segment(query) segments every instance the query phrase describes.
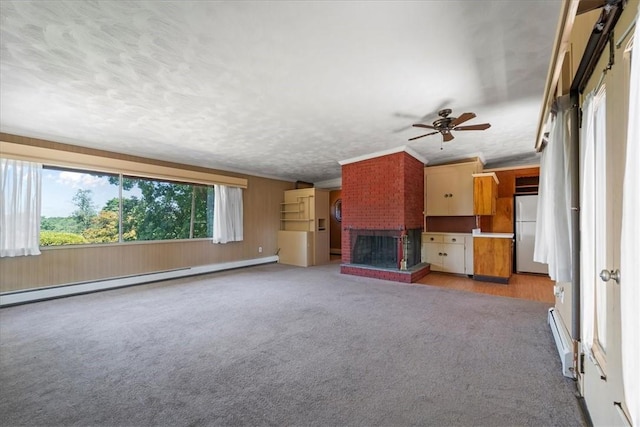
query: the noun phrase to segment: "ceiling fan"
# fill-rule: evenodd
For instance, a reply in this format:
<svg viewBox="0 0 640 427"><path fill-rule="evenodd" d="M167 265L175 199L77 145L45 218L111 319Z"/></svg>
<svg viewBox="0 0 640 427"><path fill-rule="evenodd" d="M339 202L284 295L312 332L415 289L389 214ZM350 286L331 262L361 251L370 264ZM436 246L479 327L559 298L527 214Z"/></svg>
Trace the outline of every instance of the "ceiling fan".
<svg viewBox="0 0 640 427"><path fill-rule="evenodd" d="M476 113L468 112L464 113L458 117L449 117L452 111L451 109L443 109L437 112L440 117L433 122L433 125L419 124L413 124L413 127L432 129L435 131L409 139L409 141L436 134L441 132L444 142L448 142L455 139L451 132L452 131L487 130L491 125L487 123L463 126L458 126L461 124L476 117Z"/></svg>
<svg viewBox="0 0 640 427"><path fill-rule="evenodd" d="M438 111L444 108L453 101L451 99L443 99L438 106L423 116L421 117L417 115L413 114L408 114L400 112L393 113L395 117L406 118L416 120L420 122L426 121L427 119L431 119L437 115ZM411 128L413 126L409 125L394 130L393 133L398 133Z"/></svg>

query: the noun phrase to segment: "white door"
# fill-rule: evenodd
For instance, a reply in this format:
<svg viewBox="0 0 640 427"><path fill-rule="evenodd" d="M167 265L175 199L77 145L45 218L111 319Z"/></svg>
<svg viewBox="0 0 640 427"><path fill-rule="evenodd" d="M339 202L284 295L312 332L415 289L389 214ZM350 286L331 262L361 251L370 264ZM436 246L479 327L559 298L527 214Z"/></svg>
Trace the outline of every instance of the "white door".
<svg viewBox="0 0 640 427"><path fill-rule="evenodd" d="M583 319L591 324L582 327L592 327L593 341L592 356L585 357L583 383L584 396L594 425L616 426L625 424L620 415L619 405L624 401L622 385L620 318L620 286L614 279L606 280L607 276L614 276L620 265L619 245L621 233L621 192L623 176L624 146L616 128L612 128L611 123L616 121L610 117L616 114L621 115L619 105L611 105L614 99L619 102L620 98L601 91L595 99L594 152L594 202L592 207L594 216L593 230L581 230L585 239L593 239L594 259L595 267L590 277L583 277L583 281L592 281L586 288L592 292L592 298L584 299L593 305L593 315L591 319ZM615 88L607 88L607 92L612 92Z"/></svg>

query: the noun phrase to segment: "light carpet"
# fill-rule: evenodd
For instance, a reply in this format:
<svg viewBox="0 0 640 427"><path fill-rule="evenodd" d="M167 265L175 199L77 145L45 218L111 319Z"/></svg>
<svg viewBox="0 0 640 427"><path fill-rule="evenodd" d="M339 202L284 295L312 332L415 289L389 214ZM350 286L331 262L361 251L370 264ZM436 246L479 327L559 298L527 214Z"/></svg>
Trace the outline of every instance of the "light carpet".
<svg viewBox="0 0 640 427"><path fill-rule="evenodd" d="M585 425L575 394L575 382L562 376L560 362L546 319L548 304L339 274L339 264L303 268L272 264L0 309L0 416L3 425L146 426L150 425L405 426Z"/></svg>

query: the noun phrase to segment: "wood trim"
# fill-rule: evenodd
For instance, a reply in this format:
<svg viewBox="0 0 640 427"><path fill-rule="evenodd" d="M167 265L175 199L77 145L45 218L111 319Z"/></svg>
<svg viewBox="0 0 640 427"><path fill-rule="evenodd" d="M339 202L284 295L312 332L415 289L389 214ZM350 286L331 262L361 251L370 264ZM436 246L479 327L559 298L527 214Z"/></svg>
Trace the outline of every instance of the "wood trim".
<svg viewBox="0 0 640 427"><path fill-rule="evenodd" d="M497 283L504 284L508 284L509 280L509 278L499 277L490 276L478 275L474 275L472 280L487 282Z"/></svg>
<svg viewBox="0 0 640 427"><path fill-rule="evenodd" d="M3 134L0 143L0 152L2 157L20 160L25 160L52 166L61 166L75 169L88 170L111 173L120 173L139 177L211 185L217 184L243 188L247 188L248 179L172 167L101 156L97 155L65 151L49 148L10 142L6 142Z"/></svg>
<svg viewBox="0 0 640 427"><path fill-rule="evenodd" d="M496 174L493 172L483 172L481 173L475 173L471 175L474 177L493 177L493 178L495 181L496 185L498 185L500 183L498 178Z"/></svg>
<svg viewBox="0 0 640 427"><path fill-rule="evenodd" d="M549 66L538 124L535 145L535 149L539 152L543 150L543 134L547 117L549 113L551 105L555 92L555 88L562 73L563 59L566 53L570 48L570 37L580 1L581 0L564 0L562 5L552 53L552 57Z"/></svg>

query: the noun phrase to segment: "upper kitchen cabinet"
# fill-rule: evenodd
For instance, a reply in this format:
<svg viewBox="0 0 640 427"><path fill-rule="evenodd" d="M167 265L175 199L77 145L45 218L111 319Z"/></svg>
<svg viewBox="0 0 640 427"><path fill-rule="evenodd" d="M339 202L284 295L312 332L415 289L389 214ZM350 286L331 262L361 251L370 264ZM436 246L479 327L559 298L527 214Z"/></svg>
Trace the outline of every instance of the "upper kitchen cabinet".
<svg viewBox="0 0 640 427"><path fill-rule="evenodd" d="M482 164L478 159L474 161L445 165L426 167L424 176L425 182L425 216L474 216L474 181L473 174L481 172Z"/></svg>
<svg viewBox="0 0 640 427"><path fill-rule="evenodd" d="M499 182L495 173L481 173L473 175L474 186L473 197L473 215L496 215L498 193L498 186Z"/></svg>

